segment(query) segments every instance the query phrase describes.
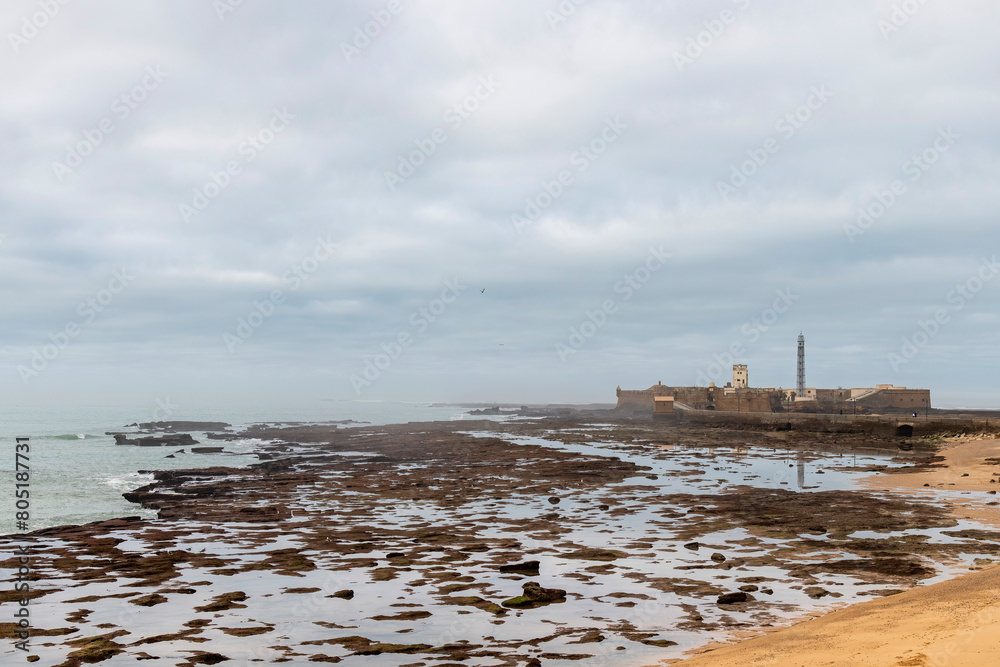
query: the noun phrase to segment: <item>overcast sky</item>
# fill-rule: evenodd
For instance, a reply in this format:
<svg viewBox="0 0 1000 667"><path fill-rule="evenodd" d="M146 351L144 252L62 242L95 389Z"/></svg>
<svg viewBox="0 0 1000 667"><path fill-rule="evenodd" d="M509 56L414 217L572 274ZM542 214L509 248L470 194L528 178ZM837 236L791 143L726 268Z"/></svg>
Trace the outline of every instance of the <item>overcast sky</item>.
<svg viewBox="0 0 1000 667"><path fill-rule="evenodd" d="M883 383L930 388L936 405L999 407L1000 265L990 264L1000 249L1000 17L993 1L889 2L519 0L277 1L247 0L5 0L0 11L0 274L0 396L5 401L84 401L171 396L178 402L315 398L538 402L614 401L614 389L728 380L733 360L748 364L752 386L795 386L796 335L806 334L808 386L859 387Z"/></svg>

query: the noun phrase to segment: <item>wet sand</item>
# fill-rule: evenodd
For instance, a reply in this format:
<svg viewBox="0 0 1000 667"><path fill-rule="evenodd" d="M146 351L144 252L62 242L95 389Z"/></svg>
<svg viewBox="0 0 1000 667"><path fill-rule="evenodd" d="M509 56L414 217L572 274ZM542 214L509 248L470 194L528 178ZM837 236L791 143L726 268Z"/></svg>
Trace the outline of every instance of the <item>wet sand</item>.
<svg viewBox="0 0 1000 667"><path fill-rule="evenodd" d="M661 662L682 667L742 667L746 665L786 667L838 665L920 667L930 666L975 667L1000 663L1000 567L987 565L983 571L971 572L954 579L857 605L732 645L711 645L698 650L705 654L688 660ZM1000 440L989 438L956 438L943 442L937 457L923 462L915 471L869 477L859 482L866 489L910 492L919 498L945 494L954 501L952 512L957 518L970 518L996 526L1000 524L1000 511L995 500L1000 482ZM979 496L972 499L964 496L968 491Z"/></svg>
<svg viewBox="0 0 1000 667"><path fill-rule="evenodd" d="M662 662L680 667L802 667L848 666L855 667L984 667L1000 664L1000 566L985 571L970 573L949 581L854 605L764 636L714 650L702 656L678 662Z"/></svg>
<svg viewBox="0 0 1000 667"><path fill-rule="evenodd" d="M956 498L955 516L962 518L969 518L1000 527L1000 507L986 504L997 501L996 495L1000 495L1000 439L988 438L952 438L944 441L934 460L927 470L903 474L877 476L861 481L866 489L916 493L929 498L945 492L949 494L972 492L978 497L984 492L992 498Z"/></svg>

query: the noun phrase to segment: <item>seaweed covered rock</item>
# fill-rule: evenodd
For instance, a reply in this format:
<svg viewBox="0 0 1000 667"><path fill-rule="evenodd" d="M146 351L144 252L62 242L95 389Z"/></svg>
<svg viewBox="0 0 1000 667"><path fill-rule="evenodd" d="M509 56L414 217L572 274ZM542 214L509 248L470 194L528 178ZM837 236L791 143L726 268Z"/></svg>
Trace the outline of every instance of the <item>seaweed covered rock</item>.
<svg viewBox="0 0 1000 667"><path fill-rule="evenodd" d="M559 589L547 589L542 587L536 582L527 582L522 586L524 594L507 600L502 603L503 607L518 608L533 608L545 605L554 602L558 602L565 601L566 594L565 590Z"/></svg>

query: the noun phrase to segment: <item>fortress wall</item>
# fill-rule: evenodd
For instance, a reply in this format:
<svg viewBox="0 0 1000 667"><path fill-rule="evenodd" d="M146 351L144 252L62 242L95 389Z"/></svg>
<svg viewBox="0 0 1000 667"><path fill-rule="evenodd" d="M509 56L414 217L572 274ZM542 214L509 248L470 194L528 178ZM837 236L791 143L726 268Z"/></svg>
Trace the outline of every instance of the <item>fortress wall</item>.
<svg viewBox="0 0 1000 667"><path fill-rule="evenodd" d="M654 394L652 390L621 390L618 395L618 401L616 409L626 411L646 411L653 412Z"/></svg>
<svg viewBox="0 0 1000 667"><path fill-rule="evenodd" d="M722 388L694 387L673 387L665 385L656 385L646 390L619 390L617 409L625 411L647 411L651 413L654 408L654 396L673 396L676 401L684 403L696 409L705 409L710 405L719 410L725 410L755 412L769 412L780 406L780 395L774 392L747 390L741 391L738 400L735 394L726 396Z"/></svg>
<svg viewBox="0 0 1000 667"><path fill-rule="evenodd" d="M766 413L770 413L780 405L780 395L767 392L744 392L738 394L717 395L715 401L716 410L720 411Z"/></svg>
<svg viewBox="0 0 1000 667"><path fill-rule="evenodd" d="M679 413L681 423L687 422L726 425L747 425L765 428L782 429L790 426L792 430L811 432L837 432L874 434L895 436L897 427L903 424L913 425L913 436L940 434L986 433L1000 433L1000 419L911 419L872 415L852 415L789 413L736 413L736 412L717 411L687 411Z"/></svg>
<svg viewBox="0 0 1000 667"><path fill-rule="evenodd" d="M673 396L676 400L683 401L687 400L678 396L685 396L685 388L676 388L661 384L653 386L645 390L619 390L617 409L629 411L653 411L655 396Z"/></svg>
<svg viewBox="0 0 1000 667"><path fill-rule="evenodd" d="M843 401L851 398L851 389L816 389L816 399L822 401L826 400L831 401Z"/></svg>
<svg viewBox="0 0 1000 667"><path fill-rule="evenodd" d="M710 392L709 388L695 387L680 387L674 389L674 396L676 401L682 402L695 407L708 403Z"/></svg>
<svg viewBox="0 0 1000 667"><path fill-rule="evenodd" d="M925 389L896 389L891 390L883 390L858 402L868 407L881 408L911 409L918 412L930 407L930 391Z"/></svg>

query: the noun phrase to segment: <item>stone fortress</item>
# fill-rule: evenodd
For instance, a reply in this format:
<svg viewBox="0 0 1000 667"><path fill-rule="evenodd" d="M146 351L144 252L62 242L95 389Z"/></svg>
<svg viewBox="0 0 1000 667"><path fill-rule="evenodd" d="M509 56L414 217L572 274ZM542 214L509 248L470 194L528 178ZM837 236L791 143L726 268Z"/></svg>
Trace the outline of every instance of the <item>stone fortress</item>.
<svg viewBox="0 0 1000 667"><path fill-rule="evenodd" d="M883 383L874 387L843 389L820 389L804 387L804 343L800 335L799 369L800 389L754 388L750 386L747 364L733 365L733 380L721 388L712 383L705 387L663 385L661 381L646 390L625 390L617 388L617 409L621 411L651 413L658 415L673 413L675 409L762 413L791 411L841 414L893 412L917 413L923 417L931 407L930 391L926 389L910 389Z"/></svg>

